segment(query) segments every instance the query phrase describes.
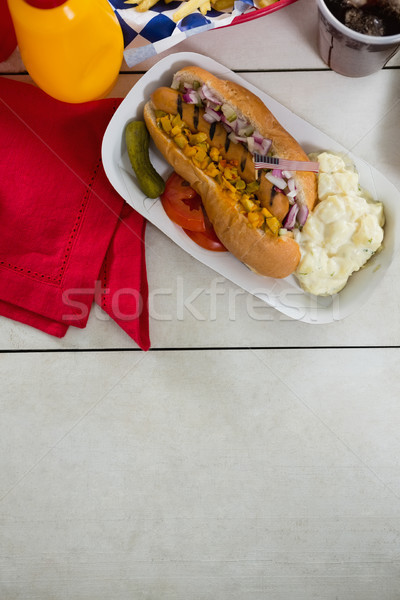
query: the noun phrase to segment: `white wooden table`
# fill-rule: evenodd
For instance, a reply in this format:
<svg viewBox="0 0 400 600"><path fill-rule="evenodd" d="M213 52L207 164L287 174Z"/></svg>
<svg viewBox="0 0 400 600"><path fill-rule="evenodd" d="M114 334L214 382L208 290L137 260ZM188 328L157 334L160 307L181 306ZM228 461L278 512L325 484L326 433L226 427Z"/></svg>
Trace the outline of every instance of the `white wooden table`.
<svg viewBox="0 0 400 600"><path fill-rule="evenodd" d="M147 262L150 291L169 290L164 295L154 294L151 310L151 351L143 354L113 321L94 309L86 330L70 330L62 341L4 318L0 319L0 599L5 600L396 600L400 599L400 288L398 256L368 302L344 321L312 326L283 318L191 258L151 225L147 229ZM400 189L400 54L380 73L361 79L347 79L328 70L316 51L316 10L313 0L303 0L260 20L192 37L169 52L192 51L212 56L379 169ZM159 57L122 72L112 95L123 96ZM17 54L0 66L4 74L29 81ZM209 294L215 284L221 294Z"/></svg>

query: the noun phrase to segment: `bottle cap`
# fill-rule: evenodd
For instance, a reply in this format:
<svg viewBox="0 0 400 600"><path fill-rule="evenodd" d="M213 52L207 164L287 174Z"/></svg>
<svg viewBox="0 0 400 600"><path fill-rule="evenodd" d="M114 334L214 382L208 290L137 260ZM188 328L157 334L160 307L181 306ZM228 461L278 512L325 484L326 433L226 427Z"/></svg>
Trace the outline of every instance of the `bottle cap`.
<svg viewBox="0 0 400 600"><path fill-rule="evenodd" d="M48 9L57 7L65 3L68 0L25 0L26 3L34 7L42 9Z"/></svg>

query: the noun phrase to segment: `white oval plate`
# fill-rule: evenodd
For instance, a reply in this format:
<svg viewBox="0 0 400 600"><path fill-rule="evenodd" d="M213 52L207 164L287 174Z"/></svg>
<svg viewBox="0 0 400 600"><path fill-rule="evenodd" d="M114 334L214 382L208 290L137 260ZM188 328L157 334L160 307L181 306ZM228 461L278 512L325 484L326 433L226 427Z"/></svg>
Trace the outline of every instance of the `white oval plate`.
<svg viewBox="0 0 400 600"><path fill-rule="evenodd" d="M281 280L259 276L251 271L230 253L214 253L203 249L190 240L186 234L167 217L159 200L151 200L144 195L139 188L128 157L124 139L125 125L132 120L143 119L143 108L153 90L160 86L171 84L173 73L188 65L197 65L222 78L237 82L257 95L308 153L327 149L339 152L346 152L345 148L227 68L212 59L196 53L185 52L171 55L161 60L144 75L135 85L120 105L110 122L103 138L102 157L104 168L108 178L115 189L134 209L157 227L184 250L201 262L282 313L294 319L315 324L329 323L346 317L366 302L372 291L380 282L393 257L397 244L394 234L399 217L400 193L382 174L369 164L348 152L360 175L360 183L375 199L383 202L386 218L384 248L367 263L366 267L353 275L346 286L340 293L326 298L313 296L304 292L293 275ZM153 145L150 150L150 158L157 171L166 179L171 169Z"/></svg>

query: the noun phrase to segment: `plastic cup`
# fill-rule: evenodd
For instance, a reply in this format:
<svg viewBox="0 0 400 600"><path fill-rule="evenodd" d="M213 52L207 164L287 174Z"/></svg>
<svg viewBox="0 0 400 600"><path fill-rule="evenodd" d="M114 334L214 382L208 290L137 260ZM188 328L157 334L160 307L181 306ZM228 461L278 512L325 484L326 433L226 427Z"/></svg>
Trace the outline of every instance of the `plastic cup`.
<svg viewBox="0 0 400 600"><path fill-rule="evenodd" d="M363 77L379 71L396 53L400 46L400 34L388 36L374 36L362 34L351 29L339 21L330 11L323 0L317 0L318 12L318 47L322 59L331 69L340 74L351 77Z"/></svg>

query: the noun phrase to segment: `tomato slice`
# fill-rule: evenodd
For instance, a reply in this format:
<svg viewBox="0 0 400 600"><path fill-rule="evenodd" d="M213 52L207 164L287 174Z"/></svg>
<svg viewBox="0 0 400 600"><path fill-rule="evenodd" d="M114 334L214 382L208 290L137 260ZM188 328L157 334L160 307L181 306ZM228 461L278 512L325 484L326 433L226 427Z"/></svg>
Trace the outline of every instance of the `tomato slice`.
<svg viewBox="0 0 400 600"><path fill-rule="evenodd" d="M196 232L184 229L185 233L197 244L202 247L208 250L216 252L226 252L227 250L215 233L214 229L205 212L204 215L206 229L204 232Z"/></svg>
<svg viewBox="0 0 400 600"><path fill-rule="evenodd" d="M180 226L187 235L198 245L208 250L219 252L227 251L216 235L213 227L204 210L200 196L184 179L174 172L167 180L164 191L160 198L164 209L168 217L175 223Z"/></svg>
<svg viewBox="0 0 400 600"><path fill-rule="evenodd" d="M173 222L182 227L193 232L206 232L206 227L201 198L197 193L184 179L174 172L168 179L166 183L164 192L161 196L161 202L166 213Z"/></svg>
<svg viewBox="0 0 400 600"><path fill-rule="evenodd" d="M226 252L227 250L216 236L215 232L196 232L185 229L183 229L188 236L197 244L202 247L208 250L218 252Z"/></svg>

